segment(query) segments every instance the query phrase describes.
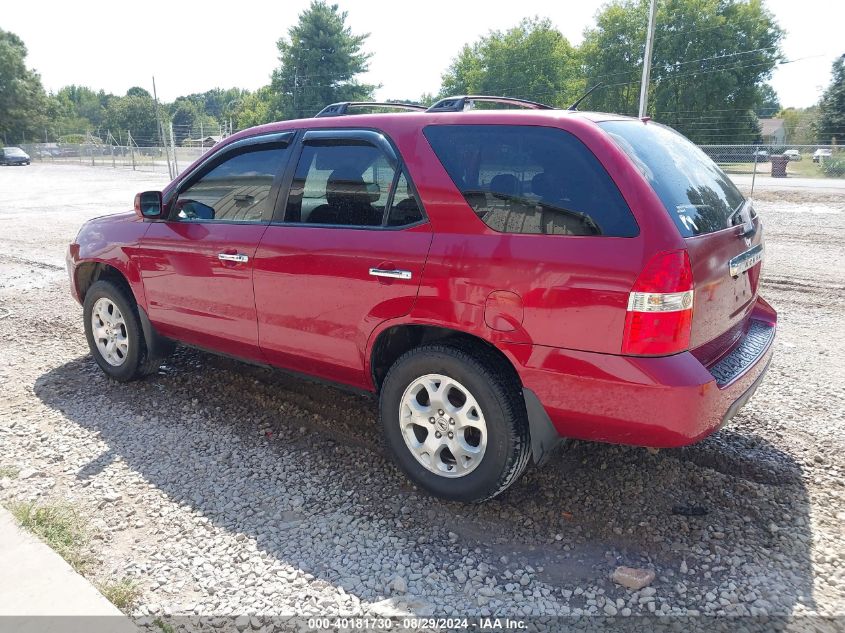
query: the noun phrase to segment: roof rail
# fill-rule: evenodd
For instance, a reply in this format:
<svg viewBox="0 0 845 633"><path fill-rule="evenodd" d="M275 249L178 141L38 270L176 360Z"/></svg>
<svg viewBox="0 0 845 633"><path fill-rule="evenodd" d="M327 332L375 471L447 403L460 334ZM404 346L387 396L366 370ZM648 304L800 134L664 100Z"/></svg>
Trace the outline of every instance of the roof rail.
<svg viewBox="0 0 845 633"><path fill-rule="evenodd" d="M349 108L374 107L387 107L419 111L425 111L427 107L420 105L404 103L384 102L354 102L349 101L345 102L340 102L328 105L315 115L315 118L320 117L342 116L347 114Z"/></svg>
<svg viewBox="0 0 845 633"><path fill-rule="evenodd" d="M428 112L461 112L472 108L473 102L481 102L498 103L533 109L555 109L551 106L533 101L509 97L482 95L462 95L444 98L438 101L426 110Z"/></svg>

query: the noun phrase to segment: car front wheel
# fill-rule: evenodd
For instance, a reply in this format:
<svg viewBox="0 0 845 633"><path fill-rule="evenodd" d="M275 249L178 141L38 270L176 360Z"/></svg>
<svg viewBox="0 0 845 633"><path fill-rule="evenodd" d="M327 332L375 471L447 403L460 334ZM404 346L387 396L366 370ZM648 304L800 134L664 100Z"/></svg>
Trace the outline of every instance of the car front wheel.
<svg viewBox="0 0 845 633"><path fill-rule="evenodd" d="M491 351L444 344L420 347L405 354L390 369L380 393L380 423L387 448L400 468L418 485L438 497L454 501L477 502L492 498L507 489L524 471L529 461L530 447L527 418L520 388L513 371Z"/></svg>
<svg viewBox="0 0 845 633"><path fill-rule="evenodd" d="M85 295L83 310L85 332L90 351L96 362L105 373L116 380L124 382L135 379L156 371L159 365L158 359L149 357L134 300L122 286L107 280L101 280L94 283Z"/></svg>

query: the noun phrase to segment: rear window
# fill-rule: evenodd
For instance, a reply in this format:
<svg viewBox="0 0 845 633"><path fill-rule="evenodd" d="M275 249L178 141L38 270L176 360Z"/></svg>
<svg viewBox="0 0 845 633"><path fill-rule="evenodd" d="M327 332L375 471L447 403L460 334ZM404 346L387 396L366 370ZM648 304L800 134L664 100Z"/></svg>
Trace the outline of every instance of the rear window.
<svg viewBox="0 0 845 633"><path fill-rule="evenodd" d="M616 185L590 150L574 136L560 129L534 126L490 125L434 125L425 128L424 133L438 158L459 190L478 216L494 230L507 233L631 237L638 235L638 226Z"/></svg>
<svg viewBox="0 0 845 633"><path fill-rule="evenodd" d="M622 150L627 153L652 186L683 236L688 237L715 232L733 225L735 214L743 205L744 198L728 176L701 150L683 136L669 128L653 122L626 121L606 121L599 124ZM741 222L736 213L736 222Z"/></svg>

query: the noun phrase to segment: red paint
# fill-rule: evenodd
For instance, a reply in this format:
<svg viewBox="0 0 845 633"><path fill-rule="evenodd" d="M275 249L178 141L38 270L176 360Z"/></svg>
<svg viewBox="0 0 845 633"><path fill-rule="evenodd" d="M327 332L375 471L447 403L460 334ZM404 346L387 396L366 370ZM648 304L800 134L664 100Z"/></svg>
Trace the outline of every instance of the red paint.
<svg viewBox="0 0 845 633"><path fill-rule="evenodd" d="M140 220L133 214L102 218L85 224L67 257L76 294L78 265L95 261L111 264L126 277L137 300L161 333L204 347L374 391L370 359L378 335L394 325L432 325L471 334L494 344L512 362L523 383L537 394L560 434L565 436L649 446L674 446L694 442L717 428L724 413L762 371L772 349L738 380L720 390L706 367L730 350L744 334L750 317L776 323L776 313L758 296L759 265L736 281L725 277L728 259L748 248L734 229L683 240L654 191L628 158L594 122L607 115L560 111L490 111L458 113L410 113L350 116L274 123L236 134L214 148L214 152L250 134L306 128L367 128L382 131L396 146L423 203L428 222L402 230L365 230L277 224L187 224ZM500 234L489 228L471 211L421 133L426 124L521 124L559 127L575 135L594 152L629 204L640 230L633 238ZM621 356L628 295L650 258L661 251L687 251L696 292L688 351L661 357ZM412 271L411 280L386 280L368 275L369 268L394 268ZM248 254L248 264L225 264L215 258L222 251ZM164 190L165 201L185 175ZM757 219L756 245L762 233Z"/></svg>

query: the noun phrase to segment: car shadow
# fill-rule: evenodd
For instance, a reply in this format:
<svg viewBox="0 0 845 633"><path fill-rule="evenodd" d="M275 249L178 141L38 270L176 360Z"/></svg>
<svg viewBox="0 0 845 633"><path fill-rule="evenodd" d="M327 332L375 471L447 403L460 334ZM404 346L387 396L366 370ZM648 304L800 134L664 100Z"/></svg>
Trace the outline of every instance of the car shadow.
<svg viewBox="0 0 845 633"><path fill-rule="evenodd" d="M372 399L318 383L181 347L154 377L125 385L108 380L86 355L40 375L33 390L46 405L63 413L67 420L95 434L109 448L76 472L79 479L98 477L118 459L172 501L184 505L223 530L253 538L258 549L274 560L301 569L372 604L391 598L390 582L397 568L386 572L384 562L398 561L405 570L430 566L432 579L407 577L409 592L402 597L411 612L428 615L433 607L412 597L427 583L452 588L441 594L454 613L485 612L475 594L469 595L453 571L466 566L467 556L488 575L520 585L520 575L530 569L529 587L569 608L588 607L585 585L602 586L608 598L630 600L631 593L607 580L617 565L656 569L656 607L663 595L691 610L716 601L726 614L790 616L799 604L813 610L810 505L800 466L791 456L757 435L741 433L743 411L731 427L692 447L651 453L643 449L576 441L542 469L532 469L507 492L482 506L442 502L417 491L384 455L376 432L376 405ZM345 527L357 522L355 534L372 536L372 543L360 541L360 551L379 559L378 567L367 555L351 557ZM777 619L768 621L764 630L782 629Z"/></svg>

